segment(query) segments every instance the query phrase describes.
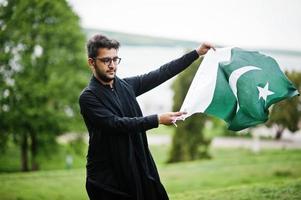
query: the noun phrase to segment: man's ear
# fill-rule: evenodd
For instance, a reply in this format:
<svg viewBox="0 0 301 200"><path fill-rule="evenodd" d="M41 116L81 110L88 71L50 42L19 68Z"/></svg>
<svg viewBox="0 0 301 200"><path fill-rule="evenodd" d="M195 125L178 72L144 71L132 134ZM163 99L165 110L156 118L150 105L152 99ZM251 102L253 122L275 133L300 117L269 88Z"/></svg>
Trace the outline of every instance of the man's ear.
<svg viewBox="0 0 301 200"><path fill-rule="evenodd" d="M88 61L89 67L94 74L95 72L95 63L94 59L90 58L88 58Z"/></svg>
<svg viewBox="0 0 301 200"><path fill-rule="evenodd" d="M89 66L94 66L95 64L95 63L94 59L90 58L88 58L88 62Z"/></svg>

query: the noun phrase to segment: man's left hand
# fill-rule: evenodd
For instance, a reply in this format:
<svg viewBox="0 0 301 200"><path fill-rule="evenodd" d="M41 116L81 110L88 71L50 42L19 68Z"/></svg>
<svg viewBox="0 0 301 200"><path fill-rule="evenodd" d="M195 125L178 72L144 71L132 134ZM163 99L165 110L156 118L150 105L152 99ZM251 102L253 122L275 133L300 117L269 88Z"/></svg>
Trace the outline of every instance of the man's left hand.
<svg viewBox="0 0 301 200"><path fill-rule="evenodd" d="M197 52L200 56L205 54L212 48L215 52L215 47L211 44L206 42L202 44L196 49Z"/></svg>

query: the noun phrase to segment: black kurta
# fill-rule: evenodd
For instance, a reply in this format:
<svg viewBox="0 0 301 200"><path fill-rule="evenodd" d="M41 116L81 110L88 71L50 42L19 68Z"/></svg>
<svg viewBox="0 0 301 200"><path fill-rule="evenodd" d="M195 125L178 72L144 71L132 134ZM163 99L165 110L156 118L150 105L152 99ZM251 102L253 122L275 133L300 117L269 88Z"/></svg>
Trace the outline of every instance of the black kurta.
<svg viewBox="0 0 301 200"><path fill-rule="evenodd" d="M153 128L158 127L158 115L152 115L143 117L141 110L137 102L136 97L150 90L179 73L186 68L195 60L199 57L195 50L187 54L162 66L158 69L143 75L122 79L115 77L113 88L102 84L93 76L88 86L83 91L80 96L79 100L81 111L83 117L89 133L89 146L87 158L87 182L100 189L112 192L131 199L140 200L150 199L151 194L146 194L155 188L158 196L154 199L168 199L166 192L160 181L156 167L149 150L145 131Z"/></svg>

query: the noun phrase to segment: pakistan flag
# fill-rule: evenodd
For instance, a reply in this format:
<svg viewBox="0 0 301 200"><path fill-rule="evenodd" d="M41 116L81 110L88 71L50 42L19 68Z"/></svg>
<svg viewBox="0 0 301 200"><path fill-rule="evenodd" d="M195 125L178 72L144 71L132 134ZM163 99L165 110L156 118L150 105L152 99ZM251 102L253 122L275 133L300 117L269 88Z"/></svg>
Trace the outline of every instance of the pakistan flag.
<svg viewBox="0 0 301 200"><path fill-rule="evenodd" d="M268 108L273 104L282 100L300 94L280 69L276 61L271 57L267 56L255 51L248 51L237 48L222 48L215 51L211 50L206 54L193 80L180 110L187 112L186 118L195 113L201 112L221 118L227 122L230 130L238 131L267 121L268 117Z"/></svg>

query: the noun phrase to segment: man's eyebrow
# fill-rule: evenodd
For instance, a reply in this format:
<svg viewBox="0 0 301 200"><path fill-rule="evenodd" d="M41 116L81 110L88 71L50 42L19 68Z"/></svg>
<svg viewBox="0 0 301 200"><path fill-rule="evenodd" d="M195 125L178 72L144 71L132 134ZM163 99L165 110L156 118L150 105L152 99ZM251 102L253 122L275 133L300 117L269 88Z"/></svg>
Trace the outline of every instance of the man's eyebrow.
<svg viewBox="0 0 301 200"><path fill-rule="evenodd" d="M120 58L117 56L113 57L97 57L102 59L107 58Z"/></svg>

